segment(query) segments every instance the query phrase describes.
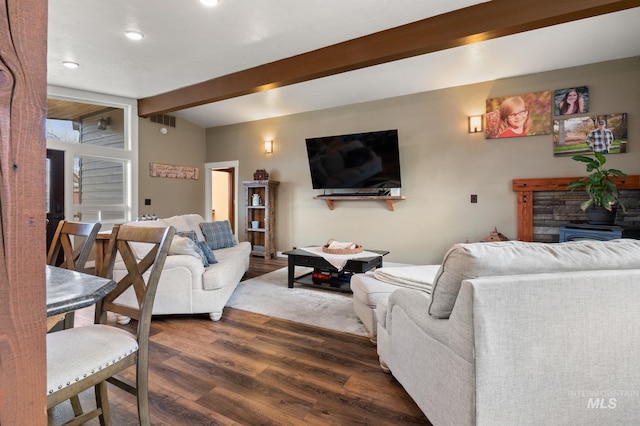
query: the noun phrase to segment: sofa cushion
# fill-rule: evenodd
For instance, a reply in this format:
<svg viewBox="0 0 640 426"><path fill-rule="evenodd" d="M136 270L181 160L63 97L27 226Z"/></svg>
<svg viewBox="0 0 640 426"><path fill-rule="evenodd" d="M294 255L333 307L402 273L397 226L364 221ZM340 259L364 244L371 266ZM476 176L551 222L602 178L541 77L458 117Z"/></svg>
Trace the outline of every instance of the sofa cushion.
<svg viewBox="0 0 640 426"><path fill-rule="evenodd" d="M161 219L167 224L175 227L176 232L185 232L193 230L183 216L179 215L180 216L174 216L167 218Z"/></svg>
<svg viewBox="0 0 640 426"><path fill-rule="evenodd" d="M190 229L196 232L197 238L198 236L198 241L205 241L205 238L199 225L205 221L203 217L197 214L186 214L182 215L183 219L188 223Z"/></svg>
<svg viewBox="0 0 640 426"><path fill-rule="evenodd" d="M204 290L213 290L223 288L231 285L235 286L241 279L248 267L248 263L252 245L247 242L242 242L232 247L216 250L216 257L219 262L205 269L202 279L202 286Z"/></svg>
<svg viewBox="0 0 640 426"><path fill-rule="evenodd" d="M182 236L175 235L170 245L168 255L189 255L197 258L201 260L204 267L210 266L207 258L198 244L194 242L191 238Z"/></svg>
<svg viewBox="0 0 640 426"><path fill-rule="evenodd" d="M394 291L398 289L398 286L376 279L372 271L370 271L364 274L355 274L351 277L350 284L350 288L353 294L353 299L358 300L373 310L380 299L386 298Z"/></svg>
<svg viewBox="0 0 640 426"><path fill-rule="evenodd" d="M200 227L210 248L214 250L231 247L235 245L235 241L229 220L223 220L225 221L205 222L200 224Z"/></svg>
<svg viewBox="0 0 640 426"><path fill-rule="evenodd" d="M131 246L135 254L138 259L142 259L154 246L154 244L143 243L133 242ZM132 222L125 224L129 226L148 227L164 228L170 225L163 221L163 219L156 220Z"/></svg>
<svg viewBox="0 0 640 426"><path fill-rule="evenodd" d="M430 315L439 318L448 318L451 313L463 280L481 277L528 274L598 270L640 269L640 259L635 255L640 249L640 240L626 239L604 241L591 240L577 241L554 244L513 241L465 244L457 244L450 248L444 257L443 262L435 278L431 302L428 311Z"/></svg>

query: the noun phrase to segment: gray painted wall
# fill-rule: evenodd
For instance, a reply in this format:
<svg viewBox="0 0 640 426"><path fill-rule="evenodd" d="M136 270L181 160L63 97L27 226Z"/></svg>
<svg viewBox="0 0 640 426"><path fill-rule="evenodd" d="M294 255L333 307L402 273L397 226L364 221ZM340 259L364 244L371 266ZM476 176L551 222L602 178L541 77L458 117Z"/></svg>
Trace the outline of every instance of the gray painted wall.
<svg viewBox="0 0 640 426"><path fill-rule="evenodd" d="M176 128L169 127L167 136L159 133L160 125L139 119L140 136L139 213L165 216L204 211L204 162L240 160L239 181L250 180L255 169L266 168L273 178L280 181L277 214L277 245L280 252L292 247L323 243L330 239L355 241L369 248L389 250L388 261L415 263L439 263L446 249L456 242L479 240L495 227L511 239L516 239L516 196L511 190L511 179L518 178L581 176L585 174L583 167L567 158L554 158L551 135L501 140L485 140L482 134L467 134L467 116L483 113L486 98L585 85L590 87L591 113L629 112L629 153L609 156L609 165L631 174L640 174L640 57L627 59L412 95L206 130L178 118ZM383 202L336 202L336 208L331 212L322 201L313 199L319 192L312 189L304 141L307 137L388 129L399 129L404 201L396 203L394 212L389 211ZM200 179L195 181L149 177L149 162L155 162L200 167ZM274 138L274 154L263 154L263 140ZM245 221L242 200L242 188L238 188L240 225ZM469 203L470 194L478 194L478 204ZM152 206L144 206L144 198L152 199Z"/></svg>
<svg viewBox="0 0 640 426"><path fill-rule="evenodd" d="M156 213L159 217L169 217L175 215L187 213L197 213L202 215L204 210L205 184L204 176L205 150L205 129L177 117L175 128L151 122L147 119L139 118L139 189L138 210L140 215ZM149 162L195 167L199 167L199 180L175 179L149 176ZM159 132L161 127L166 127L169 131L164 135ZM144 199L151 199L151 206L144 205Z"/></svg>
<svg viewBox="0 0 640 426"><path fill-rule="evenodd" d="M467 133L467 116L484 112L486 98L589 85L592 113L629 112L629 153L610 156L609 165L631 174L640 173L640 57L627 59L523 76L483 83L253 122L206 129L206 162L240 160L240 180L251 180L255 169L265 168L280 184L277 212L277 245L280 252L292 247L324 243L331 238L342 241L356 241L368 248L389 250L388 261L426 264L440 262L445 252L453 243L479 240L497 226L499 231L512 239L516 238L516 197L511 188L511 179L518 178L581 176L585 174L584 167L568 158L553 158L552 135L486 141L483 135ZM305 137L388 129L399 129L403 193L407 199L396 203L396 211L389 211L383 202L338 202L331 212L323 201L312 199L319 192L312 189L306 156ZM274 139L274 154L263 154L263 140ZM470 194L478 194L478 204L469 203ZM241 204L239 224L245 223Z"/></svg>

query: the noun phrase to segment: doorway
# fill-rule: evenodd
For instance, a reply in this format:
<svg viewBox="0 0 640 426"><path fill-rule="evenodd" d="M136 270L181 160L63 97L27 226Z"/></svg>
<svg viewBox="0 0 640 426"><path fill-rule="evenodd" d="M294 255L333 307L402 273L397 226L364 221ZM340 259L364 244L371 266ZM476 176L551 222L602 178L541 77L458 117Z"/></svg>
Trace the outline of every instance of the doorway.
<svg viewBox="0 0 640 426"><path fill-rule="evenodd" d="M227 162L205 163L205 175L206 177L205 188L206 193L205 198L205 212L210 217L206 220L218 221L223 220L229 220L233 232L237 237L238 231L236 224L238 219L237 200L238 176L237 170L239 165L237 161Z"/></svg>
<svg viewBox="0 0 640 426"><path fill-rule="evenodd" d="M234 184L234 177L235 169L230 168L224 169L215 169L211 170L212 186L212 220L215 221L229 220L231 224L232 229L235 229L234 224L234 195L235 191Z"/></svg>
<svg viewBox="0 0 640 426"><path fill-rule="evenodd" d="M64 151L47 149L46 164L45 188L46 192L46 248L50 247L52 239L60 221L65 219L64 213L65 209L64 196Z"/></svg>

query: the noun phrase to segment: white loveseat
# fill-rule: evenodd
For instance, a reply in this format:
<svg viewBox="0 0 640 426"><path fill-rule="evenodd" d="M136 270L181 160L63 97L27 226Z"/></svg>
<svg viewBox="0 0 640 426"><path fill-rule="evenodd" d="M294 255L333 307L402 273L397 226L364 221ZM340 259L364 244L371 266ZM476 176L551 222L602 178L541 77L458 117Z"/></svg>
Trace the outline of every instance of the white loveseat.
<svg viewBox="0 0 640 426"><path fill-rule="evenodd" d="M251 247L249 242L236 242L234 246L213 250L217 263L205 267L201 258L194 255L182 254L172 254L173 245L166 260L158 286L153 309L153 315L178 314L192 314L207 313L213 322L220 319L225 305L249 266ZM205 220L198 214L188 214L151 221L133 222L128 225L155 227L175 226L177 234L193 231L200 242L206 240L199 225ZM114 279L120 279L127 271L122 261L116 261L114 268ZM119 300L124 303L135 301L133 292L123 294ZM137 256L144 255L145 247L136 247ZM119 322L126 322L127 318L119 318Z"/></svg>
<svg viewBox="0 0 640 426"><path fill-rule="evenodd" d="M378 303L378 352L381 362L401 384L434 425L603 425L640 424L640 240L623 239L611 241L586 241L555 244L513 242L458 244L449 250L435 279L432 294L405 288L399 289Z"/></svg>

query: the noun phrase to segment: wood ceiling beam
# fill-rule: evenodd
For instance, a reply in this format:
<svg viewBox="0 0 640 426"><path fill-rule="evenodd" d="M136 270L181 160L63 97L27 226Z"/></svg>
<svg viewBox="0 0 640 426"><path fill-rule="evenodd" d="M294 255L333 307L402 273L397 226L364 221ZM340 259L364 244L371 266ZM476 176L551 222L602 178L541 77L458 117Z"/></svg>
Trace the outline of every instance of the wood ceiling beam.
<svg viewBox="0 0 640 426"><path fill-rule="evenodd" d="M640 0L494 0L383 31L237 72L175 90L138 100L138 113L142 117L170 112L285 86L394 61L564 23L640 6Z"/></svg>

